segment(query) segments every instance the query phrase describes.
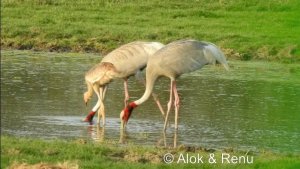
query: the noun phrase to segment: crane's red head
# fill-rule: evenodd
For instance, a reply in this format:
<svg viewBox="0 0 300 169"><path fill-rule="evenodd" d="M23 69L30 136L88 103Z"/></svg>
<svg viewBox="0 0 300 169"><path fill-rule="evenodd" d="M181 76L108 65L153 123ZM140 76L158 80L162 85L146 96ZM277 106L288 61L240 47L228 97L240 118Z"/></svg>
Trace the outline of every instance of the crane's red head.
<svg viewBox="0 0 300 169"><path fill-rule="evenodd" d="M122 122L121 127L124 128L128 121L134 108L138 106L133 102L132 102L128 104L120 114L121 122Z"/></svg>

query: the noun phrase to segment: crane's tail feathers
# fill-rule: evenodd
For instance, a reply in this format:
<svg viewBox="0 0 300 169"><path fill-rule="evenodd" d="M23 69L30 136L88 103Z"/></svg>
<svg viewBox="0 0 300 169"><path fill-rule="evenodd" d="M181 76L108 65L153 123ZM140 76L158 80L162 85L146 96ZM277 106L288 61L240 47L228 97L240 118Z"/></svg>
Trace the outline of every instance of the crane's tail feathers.
<svg viewBox="0 0 300 169"><path fill-rule="evenodd" d="M209 45L205 47L206 51L205 49L205 55L206 57L209 61L210 62L214 64L216 61L223 65L224 67L227 71L229 70L229 66L226 60L226 58L222 51L215 45L211 43L209 43Z"/></svg>

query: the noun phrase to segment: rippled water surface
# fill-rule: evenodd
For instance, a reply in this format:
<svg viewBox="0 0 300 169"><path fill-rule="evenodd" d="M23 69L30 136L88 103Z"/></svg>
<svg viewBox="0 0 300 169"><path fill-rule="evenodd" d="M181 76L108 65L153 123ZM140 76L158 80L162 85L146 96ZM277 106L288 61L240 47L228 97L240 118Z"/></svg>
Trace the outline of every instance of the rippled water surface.
<svg viewBox="0 0 300 169"><path fill-rule="evenodd" d="M105 128L97 128L96 124L90 125L80 121L92 107L96 100L95 96L86 108L83 102L82 95L86 88L84 81L84 73L92 66L100 61L101 57L95 54L68 54L46 53L23 51L1 51L1 134L45 138L86 138L101 141L107 139L137 144L158 145L168 144L166 145L180 144L206 147L220 149L229 147L244 150L259 150L263 149L275 151L292 152L300 152L300 64L285 64L258 62L246 62L234 61L230 62L231 69L228 73L220 67L208 66L201 70L180 77L177 84L181 100L179 130L177 134L173 131L174 113L171 113L170 126L166 134L162 134L163 122L162 117L152 98L135 110L128 124L126 133L120 133L120 128L119 114L123 106L124 93L122 80L116 80L109 85L105 102L106 106L107 124ZM155 90L164 106L168 102L168 95L169 79L162 78L155 84ZM129 88L131 100L138 99L144 93L144 88L132 77L129 81Z"/></svg>

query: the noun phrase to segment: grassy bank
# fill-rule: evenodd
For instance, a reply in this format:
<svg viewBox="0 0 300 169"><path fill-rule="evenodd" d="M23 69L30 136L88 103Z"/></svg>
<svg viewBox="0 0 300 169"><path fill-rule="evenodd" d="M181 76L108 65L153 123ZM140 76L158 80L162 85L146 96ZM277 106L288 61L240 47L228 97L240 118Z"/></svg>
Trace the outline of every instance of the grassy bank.
<svg viewBox="0 0 300 169"><path fill-rule="evenodd" d="M220 164L220 160L215 164L210 164L204 159L209 156L212 150L206 150L182 146L176 149L169 148L145 147L133 145L126 145L126 146L111 142L99 143L94 143L83 140L73 140L65 141L59 140L45 141L45 140L18 138L5 136L1 136L1 168L5 168L9 167L13 168L22 167L27 168L48 166L66 168L257 168L268 168L277 169L289 168L291 169L300 167L300 156L292 155L282 155L270 153L246 154L249 156L253 156L253 164ZM167 153L172 153L175 157L176 162L179 157L180 153L192 155L200 154L203 158L204 164L178 164L174 163L170 164L165 164L163 161L163 156ZM227 150L226 153L237 156L245 155L245 153L239 152L235 152L231 150ZM224 152L216 151L212 153L217 156Z"/></svg>
<svg viewBox="0 0 300 169"><path fill-rule="evenodd" d="M164 1L154 0L141 1L131 0L90 1L80 0L3 0L1 7L1 44L2 48L66 51L88 51L106 53L122 44L136 40L151 40L165 43L184 38L191 38L213 42L224 48L229 57L245 60L256 59L278 60L288 62L300 62L300 31L299 14L300 0L268 0L264 1L254 0L245 1L241 0L197 0L193 1L187 0Z"/></svg>

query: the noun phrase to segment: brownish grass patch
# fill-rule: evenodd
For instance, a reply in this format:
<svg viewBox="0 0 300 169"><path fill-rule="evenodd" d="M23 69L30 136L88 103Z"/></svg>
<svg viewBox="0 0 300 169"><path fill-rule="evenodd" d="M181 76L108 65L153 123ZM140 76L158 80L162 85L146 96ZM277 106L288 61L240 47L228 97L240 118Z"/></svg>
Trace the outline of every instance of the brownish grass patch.
<svg viewBox="0 0 300 169"><path fill-rule="evenodd" d="M77 163L71 162L65 162L56 164L52 164L44 163L42 162L37 164L17 163L16 162L7 168L12 169L78 169L79 167Z"/></svg>

